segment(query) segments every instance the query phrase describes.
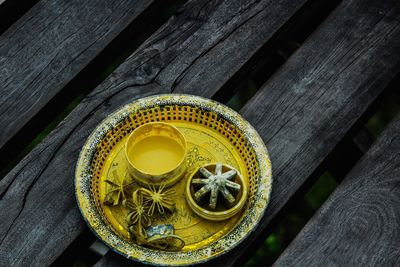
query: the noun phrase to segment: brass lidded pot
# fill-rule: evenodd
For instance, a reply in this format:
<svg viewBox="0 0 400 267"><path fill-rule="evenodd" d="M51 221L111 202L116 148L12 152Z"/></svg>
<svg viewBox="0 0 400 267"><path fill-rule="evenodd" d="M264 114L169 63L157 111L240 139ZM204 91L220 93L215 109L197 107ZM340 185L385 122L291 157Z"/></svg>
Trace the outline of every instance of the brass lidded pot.
<svg viewBox="0 0 400 267"><path fill-rule="evenodd" d="M222 221L230 218L237 214L244 206L246 202L248 194L248 187L242 175L235 169L227 164L217 163L211 163L199 167L192 173L188 179L186 189L186 199L189 206L196 214L205 219L213 221ZM203 204L199 201L203 195L207 196L204 199ZM232 192L236 190L236 194L228 192L227 191L229 187ZM199 185L200 189L196 191L196 185ZM225 205L217 203L225 201ZM215 193L215 200L213 197L213 189ZM197 179L203 176L204 179ZM219 198L225 198L220 201ZM221 178L225 178L226 179L218 180Z"/></svg>

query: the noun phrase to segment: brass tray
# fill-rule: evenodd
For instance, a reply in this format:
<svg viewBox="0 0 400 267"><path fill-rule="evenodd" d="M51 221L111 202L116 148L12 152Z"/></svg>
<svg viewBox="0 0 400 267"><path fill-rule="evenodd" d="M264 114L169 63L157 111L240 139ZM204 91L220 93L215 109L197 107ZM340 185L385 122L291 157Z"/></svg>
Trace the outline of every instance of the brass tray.
<svg viewBox="0 0 400 267"><path fill-rule="evenodd" d="M272 184L271 165L266 147L254 128L237 113L231 109L214 101L195 96L170 94L153 96L141 99L123 107L106 118L92 133L83 147L77 164L75 185L77 202L83 216L89 226L99 238L115 251L131 259L150 264L161 265L188 265L206 261L230 250L249 235L261 219L268 204ZM186 244L181 251L164 251L137 245L130 239L125 220L127 212L120 206L111 207L102 204L107 184L103 180L126 175L127 162L123 152L124 145L130 132L138 126L152 121L159 121L171 123L183 132L188 142L187 169L185 176L174 186L177 193L175 212L170 216L160 216L155 223L170 223L174 225L176 234L183 238ZM185 190L186 180L197 166L212 162L220 162L228 164L240 171L248 185L249 193L246 204L242 211L230 219L218 222L205 220L195 214L188 205L185 198Z"/></svg>

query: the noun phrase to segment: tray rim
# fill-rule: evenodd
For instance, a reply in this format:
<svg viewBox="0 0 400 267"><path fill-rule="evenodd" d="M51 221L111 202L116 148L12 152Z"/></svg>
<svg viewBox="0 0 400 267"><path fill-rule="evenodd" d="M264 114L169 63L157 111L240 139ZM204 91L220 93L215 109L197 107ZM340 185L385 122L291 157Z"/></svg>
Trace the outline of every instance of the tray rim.
<svg viewBox="0 0 400 267"><path fill-rule="evenodd" d="M143 263L159 266L185 266L203 263L229 252L250 235L255 229L264 216L270 200L272 185L272 169L268 151L262 139L252 125L238 113L225 105L214 100L187 94L159 94L133 100L112 112L97 125L86 140L80 152L75 171L75 196L78 207L85 222L94 234L113 251L131 260ZM228 233L207 246L192 251L174 252L156 250L133 244L129 244L129 248L142 252L141 257L136 257L117 248L128 243L108 227L98 214L92 202L89 183L83 184L84 180L90 182L90 175L88 171L96 146L108 130L115 126L124 118L133 112L159 104L184 104L207 109L220 115L241 130L251 144L255 151L260 171L258 189L255 201L250 209L255 210L243 219ZM245 220L250 221L246 227L246 231L239 232L238 228L243 228ZM223 250L220 245L225 245ZM213 248L218 250L212 252ZM180 254L180 258L175 257Z"/></svg>

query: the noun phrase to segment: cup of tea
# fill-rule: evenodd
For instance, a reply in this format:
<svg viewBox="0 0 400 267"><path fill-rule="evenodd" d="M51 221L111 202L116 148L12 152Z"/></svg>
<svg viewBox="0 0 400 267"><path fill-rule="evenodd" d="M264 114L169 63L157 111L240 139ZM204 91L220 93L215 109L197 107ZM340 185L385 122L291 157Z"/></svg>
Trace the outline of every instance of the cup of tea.
<svg viewBox="0 0 400 267"><path fill-rule="evenodd" d="M163 184L167 187L176 183L184 175L186 168L186 160L187 144L184 135L174 126L168 123L158 122L149 122L137 128L129 135L125 148L125 152L128 163L128 169L130 174L134 180L144 186L151 184L157 186Z"/></svg>

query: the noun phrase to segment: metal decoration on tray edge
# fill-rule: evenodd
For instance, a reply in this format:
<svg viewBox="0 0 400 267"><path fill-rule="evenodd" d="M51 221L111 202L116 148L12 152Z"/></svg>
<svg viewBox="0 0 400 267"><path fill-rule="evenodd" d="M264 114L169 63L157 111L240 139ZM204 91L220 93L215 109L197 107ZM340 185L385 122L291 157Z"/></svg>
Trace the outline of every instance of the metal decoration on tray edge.
<svg viewBox="0 0 400 267"><path fill-rule="evenodd" d="M205 262L229 251L249 235L263 216L269 201L272 183L271 165L266 147L256 130L235 111L217 102L197 96L173 94L151 96L137 100L124 106L103 120L90 135L82 148L76 167L75 190L78 206L89 228L106 244L112 249L131 259L148 264L176 266L188 265ZM203 124L203 127L212 127L208 124L212 121L217 133L227 136L239 130L240 138L235 143L231 143L232 148L244 153L251 153L243 163L252 175L248 176L249 188L248 199L239 220L227 233L204 246L188 250L168 251L151 249L131 242L127 242L125 238L113 230L107 220L104 219L104 213L99 208L98 184L100 177L98 172L111 153L108 147L113 144L105 140L111 136L118 142L132 127L131 123L137 114L147 114L151 116L156 116L168 113L171 118L182 116L194 116L185 119L187 123ZM143 233L151 240L153 229L166 226L151 225L144 228ZM165 237L167 241L178 247L180 241ZM125 123L127 128L123 129L117 128L121 123ZM199 119L194 115L207 116L205 120ZM169 110L161 110L166 106L174 107ZM148 112L159 109L155 114ZM108 206L114 209L122 206ZM154 117L157 122L162 118ZM104 154L97 153L104 150ZM120 197L124 197L121 190ZM191 113L181 113L187 111ZM120 203L120 199L116 201Z"/></svg>

